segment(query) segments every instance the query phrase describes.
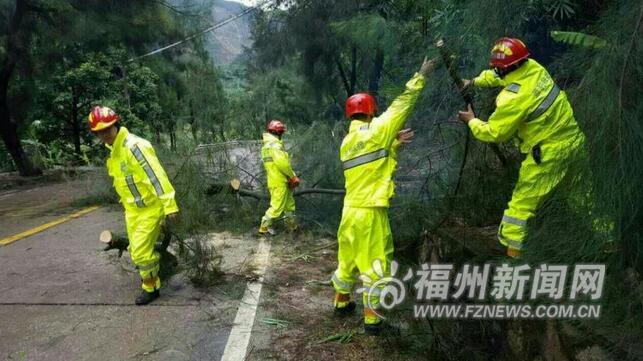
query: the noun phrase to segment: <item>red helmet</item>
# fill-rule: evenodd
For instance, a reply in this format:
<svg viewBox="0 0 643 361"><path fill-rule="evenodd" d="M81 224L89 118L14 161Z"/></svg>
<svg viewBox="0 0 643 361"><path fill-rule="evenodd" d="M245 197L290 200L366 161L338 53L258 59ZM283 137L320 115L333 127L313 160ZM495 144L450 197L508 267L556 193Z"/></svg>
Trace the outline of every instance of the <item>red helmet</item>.
<svg viewBox="0 0 643 361"><path fill-rule="evenodd" d="M107 107L96 106L92 110L88 117L89 125L91 131L99 131L107 128L111 126L117 122L120 118L111 108Z"/></svg>
<svg viewBox="0 0 643 361"><path fill-rule="evenodd" d="M266 128L268 132L274 134L278 135L282 135L286 130L286 126L279 120L271 120L268 124Z"/></svg>
<svg viewBox="0 0 643 361"><path fill-rule="evenodd" d="M374 116L377 111L377 106L375 98L369 94L365 93L357 93L347 98L345 105L345 116L349 119L356 114L365 114L369 116Z"/></svg>
<svg viewBox="0 0 643 361"><path fill-rule="evenodd" d="M526 46L520 39L504 37L496 41L491 51L490 64L491 67L501 69L506 69L524 59L527 59L530 55L529 51Z"/></svg>

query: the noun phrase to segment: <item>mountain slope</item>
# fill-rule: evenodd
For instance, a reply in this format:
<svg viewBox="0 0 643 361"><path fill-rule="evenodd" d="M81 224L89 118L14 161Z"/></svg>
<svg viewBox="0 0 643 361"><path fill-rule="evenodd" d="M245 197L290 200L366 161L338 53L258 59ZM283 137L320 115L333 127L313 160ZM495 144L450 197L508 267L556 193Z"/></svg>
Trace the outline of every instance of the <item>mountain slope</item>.
<svg viewBox="0 0 643 361"><path fill-rule="evenodd" d="M243 51L244 47L249 47L251 44L251 34L250 34L252 14L247 14L215 30L206 35L208 39L206 46L216 65L226 65L232 63ZM212 12L213 23L220 22L240 13L248 7L234 1L216 0L213 5Z"/></svg>

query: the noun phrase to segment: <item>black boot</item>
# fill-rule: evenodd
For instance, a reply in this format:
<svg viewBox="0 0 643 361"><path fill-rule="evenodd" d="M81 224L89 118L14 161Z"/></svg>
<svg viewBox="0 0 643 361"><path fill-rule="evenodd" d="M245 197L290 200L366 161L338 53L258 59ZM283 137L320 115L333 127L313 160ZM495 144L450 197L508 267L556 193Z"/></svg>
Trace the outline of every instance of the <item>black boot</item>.
<svg viewBox="0 0 643 361"><path fill-rule="evenodd" d="M381 332L383 322L381 321L375 324L364 324L364 330L366 335L371 336L379 336Z"/></svg>
<svg viewBox="0 0 643 361"><path fill-rule="evenodd" d="M141 294L136 298L135 303L137 305L145 305L150 303L160 296L160 294L159 290L156 290L152 292L148 292L144 290L143 290Z"/></svg>
<svg viewBox="0 0 643 361"><path fill-rule="evenodd" d="M342 307L335 307L334 310L335 315L342 317L347 316L353 313L356 307L356 303L354 301L350 301L346 306Z"/></svg>
<svg viewBox="0 0 643 361"><path fill-rule="evenodd" d="M380 320L380 322L373 324L364 324L364 330L366 335L371 336L378 336L397 337L401 337L401 331L398 327L391 324L387 322Z"/></svg>

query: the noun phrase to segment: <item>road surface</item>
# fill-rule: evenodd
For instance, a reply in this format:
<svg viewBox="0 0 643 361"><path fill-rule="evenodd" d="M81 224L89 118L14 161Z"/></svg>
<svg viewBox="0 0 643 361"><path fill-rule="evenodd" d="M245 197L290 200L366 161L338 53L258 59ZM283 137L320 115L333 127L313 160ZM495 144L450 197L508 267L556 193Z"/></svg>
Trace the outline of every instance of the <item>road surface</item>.
<svg viewBox="0 0 643 361"><path fill-rule="evenodd" d="M219 360L223 354L237 311L239 301L219 294L215 290L203 291L193 288L190 283L176 276L166 284L162 291L162 297L149 306L134 306L133 301L140 291L138 276L122 266L123 260L102 251L97 235L104 229L123 230L122 212L117 208L102 207L91 212L4 246L0 246L0 358L10 360ZM71 205L80 192L81 181L73 181L0 193L0 240L77 211Z"/></svg>

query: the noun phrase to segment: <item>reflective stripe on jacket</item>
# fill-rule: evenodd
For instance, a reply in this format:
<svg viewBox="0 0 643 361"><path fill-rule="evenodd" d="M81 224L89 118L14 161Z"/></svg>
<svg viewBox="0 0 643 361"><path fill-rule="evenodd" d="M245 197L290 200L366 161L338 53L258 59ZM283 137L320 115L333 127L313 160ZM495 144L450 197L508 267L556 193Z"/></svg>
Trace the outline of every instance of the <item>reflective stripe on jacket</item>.
<svg viewBox="0 0 643 361"><path fill-rule="evenodd" d="M131 134L125 127L121 127L112 146L108 146L111 152L110 156L107 160L107 167L109 175L113 178L113 185L120 198L120 201L128 211L134 211L140 208L156 206L162 206L165 215L178 212L178 207L175 201L175 191L168 179L167 175L160 163L151 144L146 140Z"/></svg>
<svg viewBox="0 0 643 361"><path fill-rule="evenodd" d="M534 146L543 142L563 142L578 137L580 130L574 118L573 111L565 93L557 87L547 70L535 61L531 59L502 79L504 88L497 97L495 111L486 122L479 119L474 119L469 122L469 126L475 138L485 142L503 142L513 138L519 146L522 153L529 153ZM475 85L486 86L492 86L500 84L488 70L475 79Z"/></svg>
<svg viewBox="0 0 643 361"><path fill-rule="evenodd" d="M397 97L385 112L368 123L357 120L351 121L349 132L343 140L340 153L345 180L346 195L344 201L344 206L355 207L389 207L389 199L394 195L394 183L392 178L396 165L394 143L398 132L402 129L417 100L425 83L424 76L417 74L407 83L405 92Z"/></svg>
<svg viewBox="0 0 643 361"><path fill-rule="evenodd" d="M264 167L266 171L268 188L283 187L287 187L288 180L296 175L295 174L291 166L289 156L285 150L283 141L277 137L269 133L263 133L263 145L261 150L261 154Z"/></svg>

